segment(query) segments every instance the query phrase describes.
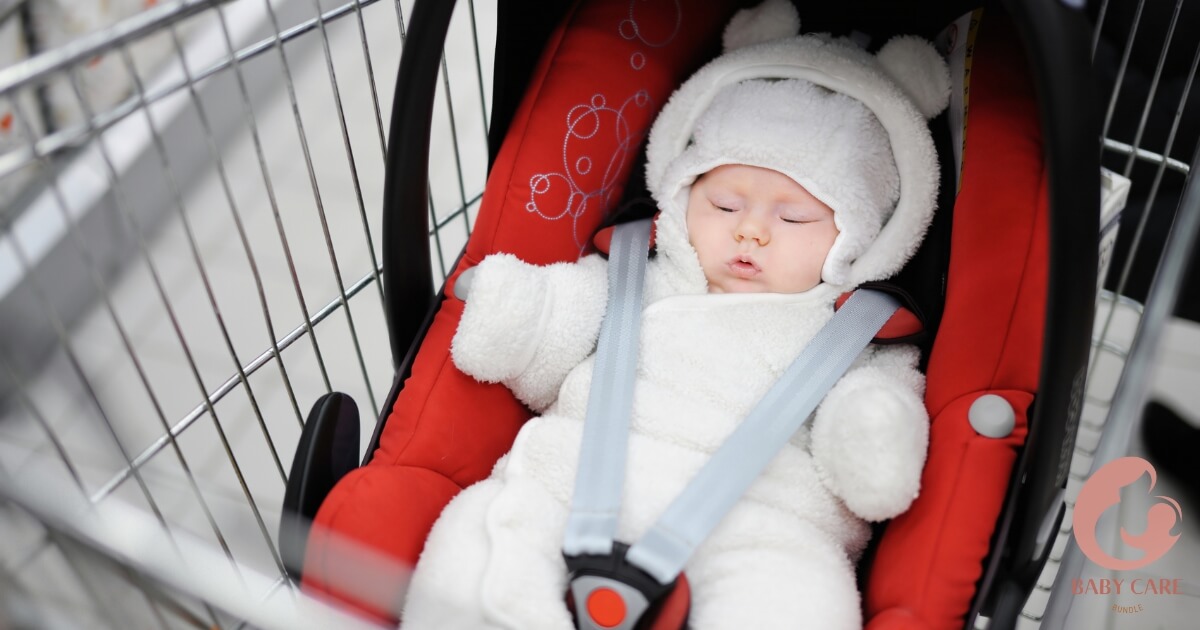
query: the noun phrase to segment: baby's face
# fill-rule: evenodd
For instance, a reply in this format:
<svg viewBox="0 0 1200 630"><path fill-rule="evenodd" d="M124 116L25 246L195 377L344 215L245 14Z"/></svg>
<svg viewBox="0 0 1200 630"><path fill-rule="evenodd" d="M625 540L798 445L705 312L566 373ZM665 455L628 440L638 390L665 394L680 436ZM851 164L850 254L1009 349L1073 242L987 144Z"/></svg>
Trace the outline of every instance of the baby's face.
<svg viewBox="0 0 1200 630"><path fill-rule="evenodd" d="M819 283L824 262L838 234L832 209L814 197L803 187L787 176L772 170L751 166L732 164L718 167L704 174L691 188L686 215L689 240L697 253L711 293L752 292L797 293L811 289Z"/></svg>

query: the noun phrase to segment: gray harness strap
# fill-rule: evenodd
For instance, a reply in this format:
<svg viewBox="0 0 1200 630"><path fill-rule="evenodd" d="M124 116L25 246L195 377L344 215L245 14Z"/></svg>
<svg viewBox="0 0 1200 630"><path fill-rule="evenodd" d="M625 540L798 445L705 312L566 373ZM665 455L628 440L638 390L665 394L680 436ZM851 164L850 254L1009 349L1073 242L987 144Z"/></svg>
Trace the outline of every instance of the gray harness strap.
<svg viewBox="0 0 1200 630"><path fill-rule="evenodd" d="M620 506L625 469L628 433L636 369L645 270L652 219L617 225L611 242L608 271L608 305L599 336L576 480L563 548L566 555L606 554L611 552Z"/></svg>
<svg viewBox="0 0 1200 630"><path fill-rule="evenodd" d="M900 305L886 293L860 289L842 306L646 534L627 551L626 559L665 585L675 580L697 546L705 539L790 438L805 423L819 403ZM563 551L567 556L611 553L622 492L637 359L643 288L650 220L617 226L613 237L609 263L608 312L601 328L571 510L567 523Z"/></svg>
<svg viewBox="0 0 1200 630"><path fill-rule="evenodd" d="M626 554L626 559L663 583L668 583L676 578L695 549L706 538L798 429L804 425L822 399L900 305L893 296L876 291L860 289L851 296L820 331L732 434L725 441L652 527Z"/></svg>

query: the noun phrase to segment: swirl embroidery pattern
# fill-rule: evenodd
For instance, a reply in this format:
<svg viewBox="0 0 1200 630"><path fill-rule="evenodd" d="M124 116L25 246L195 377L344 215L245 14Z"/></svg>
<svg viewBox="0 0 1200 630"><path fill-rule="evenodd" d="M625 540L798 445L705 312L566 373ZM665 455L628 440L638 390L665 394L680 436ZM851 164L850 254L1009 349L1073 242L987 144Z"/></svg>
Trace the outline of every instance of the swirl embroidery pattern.
<svg viewBox="0 0 1200 630"><path fill-rule="evenodd" d="M632 108L645 109L651 106L652 100L645 89L638 89L614 107L603 93L594 93L589 102L576 105L566 115L566 132L562 144L561 171L535 174L530 177L530 197L525 209L548 220L571 220L574 240L581 253L586 248L585 235L579 234L579 220L591 207L598 206L603 210L611 207L621 189L618 179L645 135L645 131L635 133L631 129L628 115ZM665 46L675 39L681 27L682 15L678 0L671 0L674 12L674 24L669 32L656 36L646 32L639 24L636 13L638 6L655 0L630 0L628 17L618 25L617 32L625 40L638 42L646 47L657 48ZM594 159L587 149L589 142L609 147L615 140L615 147L607 158ZM645 53L637 49L629 56L630 67L635 71L643 70L646 62Z"/></svg>

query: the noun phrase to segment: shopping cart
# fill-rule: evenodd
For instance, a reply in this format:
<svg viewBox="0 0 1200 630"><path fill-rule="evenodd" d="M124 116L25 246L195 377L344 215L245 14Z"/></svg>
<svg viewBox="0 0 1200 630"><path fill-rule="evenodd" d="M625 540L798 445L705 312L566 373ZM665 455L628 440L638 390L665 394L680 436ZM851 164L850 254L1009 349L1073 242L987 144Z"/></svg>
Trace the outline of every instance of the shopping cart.
<svg viewBox="0 0 1200 630"><path fill-rule="evenodd" d="M361 622L305 598L291 583L276 535L289 467L312 398L333 390L349 391L374 418L405 349L383 344L388 326L419 329L426 305L411 308L406 322L385 322L383 302L401 300L384 270L384 253L377 204L382 194L387 111L397 111L376 79L396 66L409 15L406 3L233 0L186 0L155 5L96 33L55 44L0 72L0 220L0 528L0 619L15 626L206 627L342 627ZM1123 296L1138 256L1126 254L1100 298L1089 384L1070 491L1075 491L1092 464L1126 451L1146 390L1156 337L1179 289L1181 266L1197 232L1200 198L1193 181L1161 261L1159 279L1142 304ZM432 262L412 261L434 288L444 280L471 229L486 168L490 77L489 8L459 2L448 40L468 45L444 50L430 153L429 216ZM1106 122L1104 152L1138 182L1138 164L1150 165L1146 203L1104 226L1140 242L1164 178L1189 171L1171 135L1160 145L1110 132ZM1069 529L1064 525L1050 564L1021 621L1062 620L1047 602ZM0 29L34 31L30 2L0 2ZM1160 94L1123 92L1119 76L1108 104L1124 98L1150 106ZM119 97L97 102L93 84L125 81ZM1195 38L1167 35L1161 48L1194 46ZM1135 22L1130 37L1156 40ZM24 49L37 49L37 38L22 36Z"/></svg>

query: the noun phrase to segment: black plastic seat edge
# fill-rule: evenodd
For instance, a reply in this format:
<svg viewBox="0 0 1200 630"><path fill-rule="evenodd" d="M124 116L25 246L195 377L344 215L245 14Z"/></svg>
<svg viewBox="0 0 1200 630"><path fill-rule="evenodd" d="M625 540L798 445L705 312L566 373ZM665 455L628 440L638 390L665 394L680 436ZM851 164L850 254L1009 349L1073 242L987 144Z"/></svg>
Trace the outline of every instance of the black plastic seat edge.
<svg viewBox="0 0 1200 630"><path fill-rule="evenodd" d="M341 478L358 466L359 430L360 419L357 405L350 395L334 391L319 398L311 409L302 432L292 464L285 492L279 530L279 550L289 575L296 582L300 579L311 521L331 489Z"/></svg>

